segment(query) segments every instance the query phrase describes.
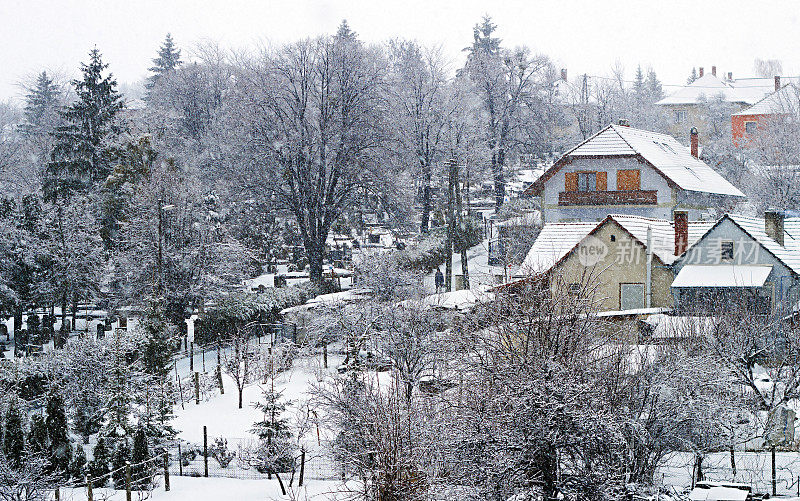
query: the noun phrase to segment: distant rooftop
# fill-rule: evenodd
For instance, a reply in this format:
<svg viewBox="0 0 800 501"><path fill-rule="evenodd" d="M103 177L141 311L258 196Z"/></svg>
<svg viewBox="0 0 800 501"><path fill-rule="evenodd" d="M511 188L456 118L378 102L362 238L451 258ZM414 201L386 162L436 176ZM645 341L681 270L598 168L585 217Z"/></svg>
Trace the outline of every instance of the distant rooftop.
<svg viewBox="0 0 800 501"><path fill-rule="evenodd" d="M730 80L722 79L709 72L656 103L660 105L697 104L704 99L712 99L721 94L723 95L726 102L751 105L756 103L775 90L774 78L747 78ZM784 76L783 81L791 80Z"/></svg>
<svg viewBox="0 0 800 501"><path fill-rule="evenodd" d="M792 114L797 114L800 110L800 89L794 84L789 83L783 86L777 91L771 93L755 104L739 112L733 114L734 116L757 115Z"/></svg>

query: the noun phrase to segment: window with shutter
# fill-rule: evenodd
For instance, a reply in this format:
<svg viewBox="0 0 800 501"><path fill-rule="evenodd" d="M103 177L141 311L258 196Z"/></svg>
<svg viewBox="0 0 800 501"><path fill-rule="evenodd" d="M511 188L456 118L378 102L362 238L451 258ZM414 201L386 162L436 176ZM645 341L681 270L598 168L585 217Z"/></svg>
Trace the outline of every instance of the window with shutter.
<svg viewBox="0 0 800 501"><path fill-rule="evenodd" d="M565 191L578 191L578 174L574 172L570 172L565 174Z"/></svg>
<svg viewBox="0 0 800 501"><path fill-rule="evenodd" d="M640 170L632 169L634 170L619 170L617 173L617 190L624 191L640 190Z"/></svg>
<svg viewBox="0 0 800 501"><path fill-rule="evenodd" d="M596 186L598 191L607 191L607 172L596 172Z"/></svg>

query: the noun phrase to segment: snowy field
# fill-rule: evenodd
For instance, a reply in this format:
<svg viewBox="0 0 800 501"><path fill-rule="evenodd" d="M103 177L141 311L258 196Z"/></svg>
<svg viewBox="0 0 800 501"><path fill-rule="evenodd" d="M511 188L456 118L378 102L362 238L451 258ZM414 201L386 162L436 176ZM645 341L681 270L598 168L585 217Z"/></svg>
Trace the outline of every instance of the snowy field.
<svg viewBox="0 0 800 501"><path fill-rule="evenodd" d="M251 480L214 478L171 477L171 491L165 492L161 485L150 493L133 493L132 499L137 500L150 499L154 501L212 501L235 500L239 501L262 500L288 500L339 501L347 498L347 487L336 481L317 481L299 488L295 485L284 497L276 480ZM94 500L125 500L125 492L109 489L94 489ZM67 501L82 501L87 499L85 488L64 489L61 494L61 499Z"/></svg>

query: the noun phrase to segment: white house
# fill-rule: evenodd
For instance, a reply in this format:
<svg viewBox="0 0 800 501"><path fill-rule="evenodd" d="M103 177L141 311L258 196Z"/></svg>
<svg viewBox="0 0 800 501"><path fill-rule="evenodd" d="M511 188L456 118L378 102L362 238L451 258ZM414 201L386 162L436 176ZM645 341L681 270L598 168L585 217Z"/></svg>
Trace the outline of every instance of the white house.
<svg viewBox="0 0 800 501"><path fill-rule="evenodd" d="M610 213L623 214L669 220L674 209L688 209L690 221L707 216L713 217L713 207L727 209L744 199L744 194L713 169L698 158L696 130L691 137L691 148L686 148L671 136L619 125L610 125L565 154L524 192L523 196L539 196L544 222L601 221Z"/></svg>

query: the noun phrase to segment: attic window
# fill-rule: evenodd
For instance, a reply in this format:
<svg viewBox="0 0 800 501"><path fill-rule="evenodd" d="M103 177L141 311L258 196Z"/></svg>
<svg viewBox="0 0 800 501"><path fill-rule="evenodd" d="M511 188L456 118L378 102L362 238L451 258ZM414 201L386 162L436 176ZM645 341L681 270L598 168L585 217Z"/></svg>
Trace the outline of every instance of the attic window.
<svg viewBox="0 0 800 501"><path fill-rule="evenodd" d="M610 240L611 242L615 242L616 241L616 237L613 233L611 236L610 234Z"/></svg>
<svg viewBox="0 0 800 501"><path fill-rule="evenodd" d="M749 121L745 122L745 132L749 134L755 133L757 128L757 123L754 121Z"/></svg>
<svg viewBox="0 0 800 501"><path fill-rule="evenodd" d="M686 121L687 115L685 110L679 110L674 112L674 117L675 123L683 123Z"/></svg>
<svg viewBox="0 0 800 501"><path fill-rule="evenodd" d="M724 240L720 242L720 257L723 262L728 262L733 261L734 257L734 241Z"/></svg>

